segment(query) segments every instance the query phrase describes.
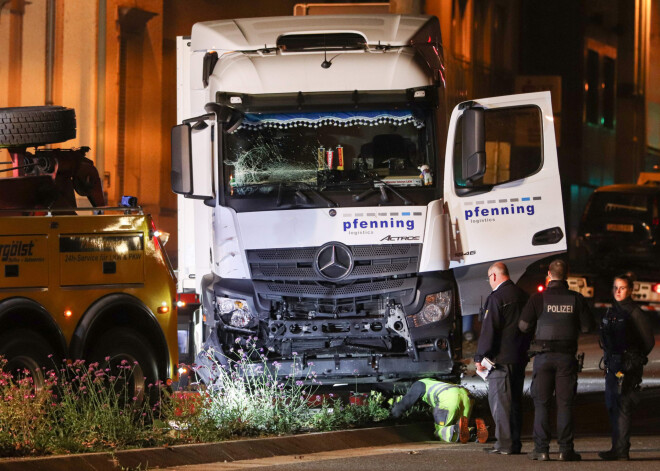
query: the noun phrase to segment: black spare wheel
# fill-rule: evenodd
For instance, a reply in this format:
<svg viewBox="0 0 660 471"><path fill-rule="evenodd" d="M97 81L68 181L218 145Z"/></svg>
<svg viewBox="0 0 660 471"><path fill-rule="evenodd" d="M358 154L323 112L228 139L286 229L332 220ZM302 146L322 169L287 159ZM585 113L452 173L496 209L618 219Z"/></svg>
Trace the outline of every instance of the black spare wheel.
<svg viewBox="0 0 660 471"><path fill-rule="evenodd" d="M18 107L0 108L0 147L29 147L62 142L76 137L76 118L74 109L58 106L34 106L30 107Z"/></svg>

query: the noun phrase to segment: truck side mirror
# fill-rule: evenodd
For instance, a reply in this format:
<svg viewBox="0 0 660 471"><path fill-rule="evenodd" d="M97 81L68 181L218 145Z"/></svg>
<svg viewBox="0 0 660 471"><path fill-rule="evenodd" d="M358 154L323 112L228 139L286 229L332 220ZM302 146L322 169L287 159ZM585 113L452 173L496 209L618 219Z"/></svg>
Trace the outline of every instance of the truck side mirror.
<svg viewBox="0 0 660 471"><path fill-rule="evenodd" d="M466 182L466 186L474 186L474 181L484 176L486 171L485 135L484 108L471 108L465 110L462 117L463 122L462 127L462 179Z"/></svg>
<svg viewBox="0 0 660 471"><path fill-rule="evenodd" d="M182 124L173 127L171 134L171 186L174 193L185 195L193 195L192 164L191 127L189 124Z"/></svg>

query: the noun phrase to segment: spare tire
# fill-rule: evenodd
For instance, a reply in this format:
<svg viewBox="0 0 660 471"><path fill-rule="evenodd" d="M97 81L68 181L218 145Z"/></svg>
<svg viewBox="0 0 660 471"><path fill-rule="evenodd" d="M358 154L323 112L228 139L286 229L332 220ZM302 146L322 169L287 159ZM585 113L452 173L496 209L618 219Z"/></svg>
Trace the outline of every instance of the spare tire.
<svg viewBox="0 0 660 471"><path fill-rule="evenodd" d="M0 108L0 147L29 147L47 144L63 142L76 137L76 118L74 109L58 106L34 106L32 107L22 107Z"/></svg>

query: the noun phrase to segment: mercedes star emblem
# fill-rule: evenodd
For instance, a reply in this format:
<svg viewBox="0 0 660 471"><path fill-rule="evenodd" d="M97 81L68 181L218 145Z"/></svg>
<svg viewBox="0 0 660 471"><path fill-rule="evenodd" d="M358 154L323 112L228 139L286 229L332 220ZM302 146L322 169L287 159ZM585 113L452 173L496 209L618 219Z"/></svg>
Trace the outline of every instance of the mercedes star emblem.
<svg viewBox="0 0 660 471"><path fill-rule="evenodd" d="M332 281L339 281L345 278L351 273L354 264L353 255L349 247L339 242L330 242L319 248L316 254L316 258L314 263L314 267L318 274L327 280Z"/></svg>

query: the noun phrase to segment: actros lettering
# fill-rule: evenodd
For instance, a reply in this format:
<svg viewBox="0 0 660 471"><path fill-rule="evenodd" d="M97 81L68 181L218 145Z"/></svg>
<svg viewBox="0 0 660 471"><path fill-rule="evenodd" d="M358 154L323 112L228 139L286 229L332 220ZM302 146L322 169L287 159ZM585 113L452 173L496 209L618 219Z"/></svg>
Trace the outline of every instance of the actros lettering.
<svg viewBox="0 0 660 471"><path fill-rule="evenodd" d="M390 228L404 228L408 230L414 230L414 220L408 219L409 220L390 218L391 219L371 220L363 220L356 218L351 221L347 221L343 222L343 228L344 232L351 229L367 229Z"/></svg>
<svg viewBox="0 0 660 471"><path fill-rule="evenodd" d="M415 241L420 240L420 236L395 236L389 235L379 240L382 241Z"/></svg>
<svg viewBox="0 0 660 471"><path fill-rule="evenodd" d="M32 256L32 250L34 246L34 242L25 243L22 241L13 241L9 244L0 244L0 260L7 261L9 257L26 256Z"/></svg>

